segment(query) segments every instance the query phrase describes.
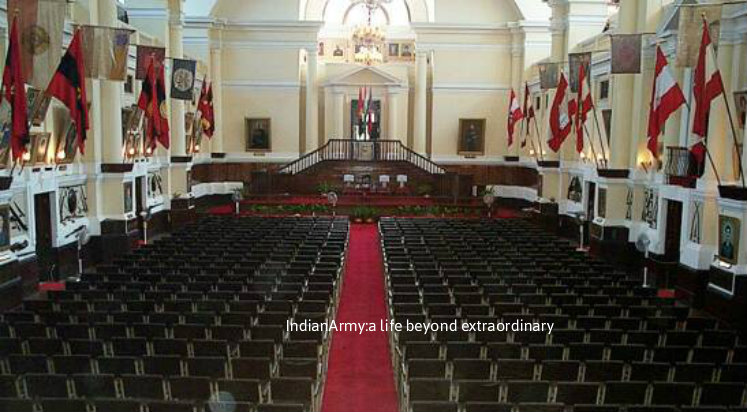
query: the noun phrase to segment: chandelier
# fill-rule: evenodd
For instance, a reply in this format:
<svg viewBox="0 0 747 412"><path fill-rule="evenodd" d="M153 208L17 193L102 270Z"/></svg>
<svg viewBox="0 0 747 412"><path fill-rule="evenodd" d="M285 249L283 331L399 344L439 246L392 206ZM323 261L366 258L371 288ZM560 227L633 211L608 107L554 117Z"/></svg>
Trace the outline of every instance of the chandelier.
<svg viewBox="0 0 747 412"><path fill-rule="evenodd" d="M381 52L375 47L367 48L369 47L361 47L358 52L355 53L355 62L368 65L377 64L383 62L383 56Z"/></svg>
<svg viewBox="0 0 747 412"><path fill-rule="evenodd" d="M356 52L354 56L355 62L370 65L383 62L383 55L381 52L381 47L384 43L386 39L385 31L381 28L373 25L372 21L374 12L384 4L391 3L392 0L351 0L354 6L362 4L367 8L368 14L368 19L367 24L355 26L352 35L352 39L356 46Z"/></svg>

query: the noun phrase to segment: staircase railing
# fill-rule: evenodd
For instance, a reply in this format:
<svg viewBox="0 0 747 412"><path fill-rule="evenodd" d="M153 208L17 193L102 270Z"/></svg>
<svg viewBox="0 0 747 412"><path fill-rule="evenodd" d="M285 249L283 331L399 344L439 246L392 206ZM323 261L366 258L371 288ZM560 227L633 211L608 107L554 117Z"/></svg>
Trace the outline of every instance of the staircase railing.
<svg viewBox="0 0 747 412"><path fill-rule="evenodd" d="M278 173L296 175L321 162L327 160L342 161L346 160L353 161L402 161L407 162L431 174L446 174L445 169L423 156L406 147L398 140L377 140L367 141L332 139L320 148L301 157L295 161L281 168Z"/></svg>

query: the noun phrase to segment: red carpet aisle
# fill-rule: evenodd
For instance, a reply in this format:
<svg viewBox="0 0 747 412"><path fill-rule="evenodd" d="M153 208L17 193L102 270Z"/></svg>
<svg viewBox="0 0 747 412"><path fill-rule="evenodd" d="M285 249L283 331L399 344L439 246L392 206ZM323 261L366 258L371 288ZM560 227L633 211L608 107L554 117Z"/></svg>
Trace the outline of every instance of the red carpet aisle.
<svg viewBox="0 0 747 412"><path fill-rule="evenodd" d="M398 412L397 397L389 349L388 333L384 332L366 332L361 335L357 333L334 332L329 358L328 374L322 406L322 412ZM343 287L336 322L375 322L379 326L380 320L387 318L382 259L377 226L373 224L351 224L349 248Z"/></svg>

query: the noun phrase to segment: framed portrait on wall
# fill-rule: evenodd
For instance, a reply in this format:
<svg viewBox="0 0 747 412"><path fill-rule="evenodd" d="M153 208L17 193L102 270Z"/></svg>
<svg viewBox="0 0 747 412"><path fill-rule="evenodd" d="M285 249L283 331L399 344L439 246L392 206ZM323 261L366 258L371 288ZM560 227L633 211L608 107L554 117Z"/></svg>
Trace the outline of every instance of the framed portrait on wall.
<svg viewBox="0 0 747 412"><path fill-rule="evenodd" d="M271 118L245 118L246 138L246 152L269 152L271 149Z"/></svg>
<svg viewBox="0 0 747 412"><path fill-rule="evenodd" d="M11 134L11 109L9 104L4 100L0 105L0 170L5 169L9 165L11 150L10 140Z"/></svg>
<svg viewBox="0 0 747 412"><path fill-rule="evenodd" d="M747 90L741 91L734 91L734 100L737 116L737 122L740 128L744 129L747 118Z"/></svg>
<svg viewBox="0 0 747 412"><path fill-rule="evenodd" d="M45 164L47 161L47 156L51 137L51 133L31 133L31 154L32 158L31 160L33 164Z"/></svg>
<svg viewBox="0 0 747 412"><path fill-rule="evenodd" d="M397 43L390 43L388 46L388 56L391 57L399 57L399 44Z"/></svg>
<svg viewBox="0 0 747 412"><path fill-rule="evenodd" d="M720 215L719 218L719 244L718 253L721 260L733 264L738 264L738 259L740 243L741 223L739 219L730 216Z"/></svg>
<svg viewBox="0 0 747 412"><path fill-rule="evenodd" d="M66 131L62 140L58 141L57 146L57 152L64 151L65 156L64 159L56 158L57 163L70 163L74 160L76 152L76 148L77 130L75 125L72 121L67 125Z"/></svg>
<svg viewBox="0 0 747 412"><path fill-rule="evenodd" d="M132 213L133 211L133 182L123 182L123 210L125 214Z"/></svg>
<svg viewBox="0 0 747 412"><path fill-rule="evenodd" d="M597 216L601 218L606 218L607 195L607 188L599 188L598 193Z"/></svg>
<svg viewBox="0 0 747 412"><path fill-rule="evenodd" d="M485 137L486 119L459 119L459 126L458 155L471 156L484 155L485 149Z"/></svg>
<svg viewBox="0 0 747 412"><path fill-rule="evenodd" d="M7 251L10 247L10 206L6 204L0 206L0 251Z"/></svg>

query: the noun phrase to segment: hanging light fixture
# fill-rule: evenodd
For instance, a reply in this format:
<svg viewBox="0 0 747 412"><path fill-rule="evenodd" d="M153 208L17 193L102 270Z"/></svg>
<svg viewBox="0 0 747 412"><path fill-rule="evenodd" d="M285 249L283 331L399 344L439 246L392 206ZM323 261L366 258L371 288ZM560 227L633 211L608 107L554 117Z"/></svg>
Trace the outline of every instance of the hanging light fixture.
<svg viewBox="0 0 747 412"><path fill-rule="evenodd" d="M373 18L374 12L385 4L389 4L393 0L352 0L353 6L362 4L367 8L368 16L367 24L355 26L352 35L352 39L356 46L357 51L354 56L355 62L368 65L377 64L383 62L383 55L381 52L381 47L384 43L386 39L385 31L380 27L373 25Z"/></svg>

